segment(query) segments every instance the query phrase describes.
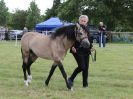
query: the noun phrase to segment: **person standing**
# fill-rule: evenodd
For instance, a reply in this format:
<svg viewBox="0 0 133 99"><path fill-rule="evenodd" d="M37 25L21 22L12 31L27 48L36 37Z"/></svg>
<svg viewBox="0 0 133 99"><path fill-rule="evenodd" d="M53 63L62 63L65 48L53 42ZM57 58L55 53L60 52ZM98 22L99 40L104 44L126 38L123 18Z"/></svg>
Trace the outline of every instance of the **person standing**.
<svg viewBox="0 0 133 99"><path fill-rule="evenodd" d="M9 40L9 32L8 27L5 27L5 39L6 41Z"/></svg>
<svg viewBox="0 0 133 99"><path fill-rule="evenodd" d="M24 27L23 32L24 35L27 31L28 33L28 28L26 27Z"/></svg>
<svg viewBox="0 0 133 99"><path fill-rule="evenodd" d="M105 34L106 29L105 24L104 26L103 22L99 22L99 47L105 47L106 41L106 32Z"/></svg>
<svg viewBox="0 0 133 99"><path fill-rule="evenodd" d="M82 72L83 86L83 87L87 87L88 85L88 74L89 64L89 60L90 56L89 56L91 53L92 43L92 39L91 41L89 36L88 38L90 42L90 46L89 48L85 48L81 47L79 42L76 41L74 45L71 47L70 51L74 57L78 65L75 69L72 74L68 79L69 86L70 84L72 88L73 84L74 80L78 73L79 74L81 72ZM81 15L79 18L79 24L86 26L87 30L88 28L88 32L89 34L89 29L87 25L89 20L88 16L86 15Z"/></svg>

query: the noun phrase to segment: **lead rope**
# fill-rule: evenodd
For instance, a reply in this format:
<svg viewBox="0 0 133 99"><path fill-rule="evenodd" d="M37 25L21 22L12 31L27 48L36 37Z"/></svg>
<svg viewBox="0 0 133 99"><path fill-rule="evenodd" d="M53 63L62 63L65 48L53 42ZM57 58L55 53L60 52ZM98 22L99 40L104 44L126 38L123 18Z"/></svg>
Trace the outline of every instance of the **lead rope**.
<svg viewBox="0 0 133 99"><path fill-rule="evenodd" d="M91 50L91 54L92 62L96 62L96 50L95 48L92 52ZM94 55L93 57L93 53L94 51Z"/></svg>

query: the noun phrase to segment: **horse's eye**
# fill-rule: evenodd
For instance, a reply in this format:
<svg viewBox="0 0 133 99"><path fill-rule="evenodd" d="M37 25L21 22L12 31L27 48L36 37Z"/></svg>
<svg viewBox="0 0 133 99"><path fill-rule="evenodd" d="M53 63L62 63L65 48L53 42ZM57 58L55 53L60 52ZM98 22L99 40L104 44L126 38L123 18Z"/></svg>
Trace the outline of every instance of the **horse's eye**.
<svg viewBox="0 0 133 99"><path fill-rule="evenodd" d="M79 35L82 35L82 33L79 33Z"/></svg>

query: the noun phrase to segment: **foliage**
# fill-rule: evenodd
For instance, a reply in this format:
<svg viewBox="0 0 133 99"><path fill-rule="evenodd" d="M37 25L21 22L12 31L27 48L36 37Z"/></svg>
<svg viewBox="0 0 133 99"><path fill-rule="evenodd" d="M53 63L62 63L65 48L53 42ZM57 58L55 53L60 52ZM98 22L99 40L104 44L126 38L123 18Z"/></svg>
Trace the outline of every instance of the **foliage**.
<svg viewBox="0 0 133 99"><path fill-rule="evenodd" d="M64 20L68 21L69 22L76 22L78 17L79 17L80 13L80 8L79 7L81 0L68 0L68 1L61 4L58 8L58 12L57 16Z"/></svg>
<svg viewBox="0 0 133 99"><path fill-rule="evenodd" d="M77 20L80 14L84 14L88 15L90 20L90 24L94 24L98 26L100 21L102 21L107 25L107 29L110 30L115 30L117 28L118 31L131 31L133 30L133 19L132 21L133 15L133 0L67 0L59 5L58 4L58 9L56 9L57 14L58 12L57 16L64 20L72 22L77 22ZM54 12L54 8L52 8L47 10L45 18L46 16L47 18L47 12L48 14L49 12L48 17L52 17L52 13ZM118 29L119 27L119 30Z"/></svg>
<svg viewBox="0 0 133 99"><path fill-rule="evenodd" d="M61 0L54 0L53 3L53 7L51 9L47 9L45 14L47 15L45 16L44 17L45 20L51 17L56 17L58 14L58 7L60 6L61 2Z"/></svg>
<svg viewBox="0 0 133 99"><path fill-rule="evenodd" d="M113 23L112 24L111 26L110 24L110 29L112 26L115 30L116 27L122 26L123 28L124 29L120 31L124 31L123 30L125 31L130 30L132 30L131 27L130 22L133 22L129 17L131 17L133 14L132 15L133 9L133 8L131 9L133 3L133 1L131 0L110 0L106 1L108 0L103 0L103 3L108 7L110 12L109 12L111 17L109 17L113 20L109 22L111 23L109 24ZM131 13L130 11L131 10Z"/></svg>
<svg viewBox="0 0 133 99"><path fill-rule="evenodd" d="M40 16L40 9L38 9L37 5L34 0L30 3L30 6L26 15L22 12L21 11L17 11L14 13L8 13L8 9L5 4L4 1L5 0L0 0L0 25L8 25L11 27L21 29L24 25L24 21L25 23L25 24L29 29L34 29L36 23L40 22L43 20L45 20L51 17L58 17L63 20L70 22L76 22L78 21L78 17L82 14L85 14L89 16L89 24L93 24L98 26L100 21L103 21L107 27L108 30L117 31L133 31L133 0L54 0L53 3L53 7L47 10L45 14L45 15ZM22 19L18 17L22 15ZM26 18L26 22L25 21L25 17ZM19 22L21 23L23 24L19 24ZM15 21L18 20L20 21Z"/></svg>
<svg viewBox="0 0 133 99"><path fill-rule="evenodd" d="M15 29L23 29L25 25L27 16L28 15L27 11L21 10L16 9L16 10L14 14L12 14L11 18L12 16L11 20L12 18L11 23L11 25L10 23L11 27L13 27Z"/></svg>
<svg viewBox="0 0 133 99"><path fill-rule="evenodd" d="M5 26L6 25L8 21L8 17L9 13L8 14L8 9L5 4L4 0L0 0L0 26Z"/></svg>
<svg viewBox="0 0 133 99"><path fill-rule="evenodd" d="M40 22L41 19L40 14L40 10L35 2L36 1L32 1L30 4L30 6L28 10L28 14L26 22L26 27L27 25L28 29L34 29L36 24L39 22Z"/></svg>

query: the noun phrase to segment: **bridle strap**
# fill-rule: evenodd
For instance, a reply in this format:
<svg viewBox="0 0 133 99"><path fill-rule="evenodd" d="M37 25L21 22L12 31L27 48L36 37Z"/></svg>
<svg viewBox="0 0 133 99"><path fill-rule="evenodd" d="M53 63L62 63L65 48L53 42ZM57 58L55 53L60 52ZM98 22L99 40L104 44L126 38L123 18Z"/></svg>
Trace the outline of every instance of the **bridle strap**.
<svg viewBox="0 0 133 99"><path fill-rule="evenodd" d="M81 42L85 39L89 37L84 37L79 41Z"/></svg>
<svg viewBox="0 0 133 99"><path fill-rule="evenodd" d="M79 42L81 43L84 39L89 38L87 37L83 37ZM75 39L77 36L77 29L75 27Z"/></svg>
<svg viewBox="0 0 133 99"><path fill-rule="evenodd" d="M75 26L75 39L77 36L77 30Z"/></svg>

